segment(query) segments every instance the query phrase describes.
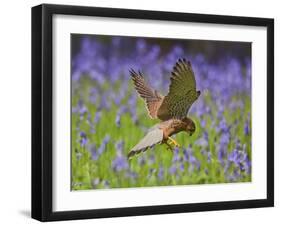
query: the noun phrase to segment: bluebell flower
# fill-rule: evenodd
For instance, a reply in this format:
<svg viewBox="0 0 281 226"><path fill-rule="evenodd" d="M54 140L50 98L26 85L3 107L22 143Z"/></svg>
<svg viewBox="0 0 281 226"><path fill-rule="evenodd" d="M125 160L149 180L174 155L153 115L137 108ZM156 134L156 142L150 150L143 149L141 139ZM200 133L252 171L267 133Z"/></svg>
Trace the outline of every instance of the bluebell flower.
<svg viewBox="0 0 281 226"><path fill-rule="evenodd" d="M157 176L160 181L162 181L164 178L164 170L163 166L160 166L158 170L158 172Z"/></svg>
<svg viewBox="0 0 281 226"><path fill-rule="evenodd" d="M191 156L189 161L192 166L193 164L194 168L195 166L197 170L200 170L200 166L201 166L200 162L195 156Z"/></svg>
<svg viewBox="0 0 281 226"><path fill-rule="evenodd" d="M183 159L185 162L189 162L190 158L191 154L192 156L192 151L190 147L188 147L188 148L183 150L183 155L184 153L183 157L184 155Z"/></svg>
<svg viewBox="0 0 281 226"><path fill-rule="evenodd" d="M195 141L195 144L202 147L207 147L209 144L208 140L204 137L203 137L199 138L199 139Z"/></svg>
<svg viewBox="0 0 281 226"><path fill-rule="evenodd" d="M174 165L172 165L169 169L169 173L173 175L176 174L177 170L177 167Z"/></svg>
<svg viewBox="0 0 281 226"><path fill-rule="evenodd" d="M97 104L99 93L98 89L94 87L92 89L91 87L89 99L92 104Z"/></svg>
<svg viewBox="0 0 281 226"><path fill-rule="evenodd" d="M184 164L182 163L180 163L179 168L179 170L183 172L185 167L184 168Z"/></svg>
<svg viewBox="0 0 281 226"><path fill-rule="evenodd" d="M197 117L196 122L200 123L204 131L195 143L196 154L202 154L210 167L212 159L218 159L229 181L238 181L241 177L251 173L251 164L250 153L242 146L243 138L239 141L235 133L242 128L246 136L251 136L250 112L247 119L235 116L235 111L239 109L244 112L246 108L246 102L241 96L251 97L251 57L228 55L222 56L216 53L216 57L210 60L208 54L196 53L191 46L178 43L165 48L153 41L148 41L144 38L117 37L108 37L103 40L99 37L93 36L79 38L80 45L71 60L72 94L76 103L72 110L76 122L74 126L78 134L77 144L85 147L91 154L92 160L97 160L105 152L109 138L104 137L101 143L89 144L91 138L96 139L98 134L92 136L104 112L117 108L115 119L116 126L121 127L121 119L129 114L133 123L138 124L143 112L137 112L138 102L138 97L132 86L128 70L131 67L142 72L149 84L163 94L167 93L170 82L168 78L175 63L181 56L191 61L193 70L196 75L197 88L203 93L190 110L190 114ZM200 162L190 146L181 153L175 151L172 161L172 166L167 169L171 175L181 171L193 172L201 167ZM117 172L124 170L128 180L133 179L137 176L129 169L124 148L124 142L115 143L116 155L112 162L112 168ZM138 167L155 163L155 155L138 155ZM157 178L161 181L164 177L164 169L162 165L157 172ZM109 181L100 179L98 187L109 186ZM145 132L149 124L143 126L141 122L138 128ZM90 81L87 89L81 90L85 81ZM205 130L207 125L211 127L209 135ZM86 119L90 128L84 126ZM210 147L210 143L214 143L215 147Z"/></svg>
<svg viewBox="0 0 281 226"><path fill-rule="evenodd" d="M146 50L146 41L143 39L138 39L136 43L136 47L139 54L145 52Z"/></svg>
<svg viewBox="0 0 281 226"><path fill-rule="evenodd" d="M106 146L108 143L110 139L110 136L107 134L104 138L101 144L97 150L97 152L99 156L105 151L106 147Z"/></svg>
<svg viewBox="0 0 281 226"><path fill-rule="evenodd" d="M239 165L240 161L239 155L239 151L236 149L235 149L228 155L228 159L231 163L232 161L235 165Z"/></svg>
<svg viewBox="0 0 281 226"><path fill-rule="evenodd" d="M127 161L127 158L123 155L124 143L121 139L120 142L119 140L115 145L116 153L116 157L112 162L112 167L115 172L119 172L123 170L125 170L129 168L129 165Z"/></svg>
<svg viewBox="0 0 281 226"><path fill-rule="evenodd" d="M124 149L124 141L122 140L118 140L120 141L116 142L115 147L117 154L121 155Z"/></svg>
<svg viewBox="0 0 281 226"><path fill-rule="evenodd" d="M249 123L247 120L244 125L244 133L247 137L250 133Z"/></svg>
<svg viewBox="0 0 281 226"><path fill-rule="evenodd" d="M89 149L90 149L91 156L92 160L97 160L99 158L99 154L96 148L96 145L95 144L91 144Z"/></svg>
<svg viewBox="0 0 281 226"><path fill-rule="evenodd" d="M95 113L94 122L96 124L100 121L101 117L101 115L102 115L100 111L98 111Z"/></svg>
<svg viewBox="0 0 281 226"><path fill-rule="evenodd" d="M98 109L100 111L104 109L104 110L108 110L110 109L110 105L108 100L107 97L108 97L107 93L104 93L101 97L100 103Z"/></svg>
<svg viewBox="0 0 281 226"><path fill-rule="evenodd" d="M129 165L127 161L127 158L121 155L117 155L117 157L113 160L112 165L113 170L116 172L120 172L120 171L128 169Z"/></svg>
<svg viewBox="0 0 281 226"><path fill-rule="evenodd" d="M80 143L81 147L85 147L85 145L86 145L88 141L87 136L85 132L81 131L80 134Z"/></svg>
<svg viewBox="0 0 281 226"><path fill-rule="evenodd" d="M82 120L84 116L88 111L88 110L84 104L82 100L79 100L77 104L77 106L72 109L72 113L78 113L80 116L80 120Z"/></svg>
<svg viewBox="0 0 281 226"><path fill-rule="evenodd" d="M219 161L220 161L220 163L224 166L225 159L227 155L227 149L223 148L224 147L219 147L217 156Z"/></svg>
<svg viewBox="0 0 281 226"><path fill-rule="evenodd" d="M126 177L132 179L137 179L138 178L138 174L137 173L132 171L128 171L126 174Z"/></svg>
<svg viewBox="0 0 281 226"><path fill-rule="evenodd" d="M172 159L173 163L179 162L180 161L179 148L177 147L175 147L173 153L173 161Z"/></svg>
<svg viewBox="0 0 281 226"><path fill-rule="evenodd" d="M204 128L206 127L206 120L202 119L201 122L201 127Z"/></svg>
<svg viewBox="0 0 281 226"><path fill-rule="evenodd" d="M115 123L118 128L120 128L121 124L121 118L120 114L117 114L115 119Z"/></svg>

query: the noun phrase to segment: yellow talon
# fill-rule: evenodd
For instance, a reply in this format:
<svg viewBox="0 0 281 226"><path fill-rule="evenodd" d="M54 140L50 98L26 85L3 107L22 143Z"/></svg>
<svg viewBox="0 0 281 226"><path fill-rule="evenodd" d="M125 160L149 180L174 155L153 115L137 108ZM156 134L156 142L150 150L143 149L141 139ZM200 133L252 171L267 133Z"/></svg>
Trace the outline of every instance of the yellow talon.
<svg viewBox="0 0 281 226"><path fill-rule="evenodd" d="M168 140L170 140L172 144L176 145L174 146L176 147L180 147L180 146L173 138L169 137L168 136Z"/></svg>

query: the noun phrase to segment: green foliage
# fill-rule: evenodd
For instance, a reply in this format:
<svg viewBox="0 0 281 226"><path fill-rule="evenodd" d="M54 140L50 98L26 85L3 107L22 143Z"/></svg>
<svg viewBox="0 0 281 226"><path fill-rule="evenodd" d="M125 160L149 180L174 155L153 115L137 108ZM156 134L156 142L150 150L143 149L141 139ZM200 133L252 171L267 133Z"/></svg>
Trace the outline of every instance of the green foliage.
<svg viewBox="0 0 281 226"><path fill-rule="evenodd" d="M117 156L116 145L117 141L124 141L123 150L123 158L134 145L138 143L145 134L145 129L154 125L159 120L151 120L148 116L144 107L144 103L139 99L137 101L137 110L138 122L134 123L130 114L127 112L121 115L120 128L115 123L116 115L120 106L116 106L113 102L109 102L110 110L102 109L100 120L96 124L92 121L97 112L98 104L101 100L97 96L97 105L92 104L89 100L90 87L94 85L90 81L86 80L81 82L79 89L73 89L72 100L72 107L77 106L79 100L82 100L87 112L80 114L76 112L72 112L72 163L71 167L72 175L72 189L76 190L106 188L118 188L173 185L208 184L215 183L242 182L251 181L251 173L243 171L225 157L225 162L231 163L227 166L220 161L218 156L220 141L222 133L218 131L219 119L215 119L218 112L216 105L209 94L200 96L211 110L210 114L203 115L200 119L197 115L189 115L196 123L196 131L193 136L189 136L185 133L179 133L174 137L181 146L178 154L180 161L174 161L174 153L167 149L166 145L157 145L152 149L138 155L128 161L128 168L119 171L113 170L113 164L114 160ZM232 101L243 98L244 102L244 108L232 110L228 108L224 108L223 115L228 125L230 125L230 141L228 142L226 152L229 154L234 150L238 140L245 146L248 157L251 159L251 133L245 136L244 126L251 109L250 98L247 96L235 96ZM191 146L192 154L199 163L199 167L193 164L189 161L184 161L185 156L183 150ZM107 135L111 137L105 147L104 151L94 160L91 146L97 151L102 144L104 139ZM208 135L208 146L203 146L196 142L203 137L205 131ZM81 131L85 132L87 141L85 145L81 145ZM126 105L129 97L128 96L123 99L121 104ZM234 179L230 179L234 174L238 170L239 176ZM176 167L176 173L172 173L171 167ZM202 128L201 123L204 119L206 123ZM203 151L209 152L209 160L207 155ZM110 88L106 86L102 88L106 90ZM117 83L115 89L119 88ZM94 126L95 133L92 131Z"/></svg>

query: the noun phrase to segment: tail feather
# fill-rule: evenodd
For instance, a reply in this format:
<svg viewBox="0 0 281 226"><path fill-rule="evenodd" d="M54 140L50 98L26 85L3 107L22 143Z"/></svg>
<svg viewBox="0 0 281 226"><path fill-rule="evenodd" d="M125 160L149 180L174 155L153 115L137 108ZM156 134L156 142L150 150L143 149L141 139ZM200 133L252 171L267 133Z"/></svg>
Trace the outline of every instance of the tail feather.
<svg viewBox="0 0 281 226"><path fill-rule="evenodd" d="M141 139L139 143L134 146L127 155L128 159L139 153L144 152L155 145L161 143L163 140L163 130L158 128L155 128L147 133L144 138Z"/></svg>

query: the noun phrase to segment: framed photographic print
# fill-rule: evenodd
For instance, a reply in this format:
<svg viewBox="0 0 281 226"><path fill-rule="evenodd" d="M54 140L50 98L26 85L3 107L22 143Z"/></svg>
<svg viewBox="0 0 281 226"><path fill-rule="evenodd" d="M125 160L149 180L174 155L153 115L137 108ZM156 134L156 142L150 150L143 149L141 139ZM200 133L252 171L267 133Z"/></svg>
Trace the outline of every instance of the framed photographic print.
<svg viewBox="0 0 281 226"><path fill-rule="evenodd" d="M274 23L273 19L152 11L43 4L32 8L32 217L41 221L47 221L172 213L274 206Z"/></svg>

